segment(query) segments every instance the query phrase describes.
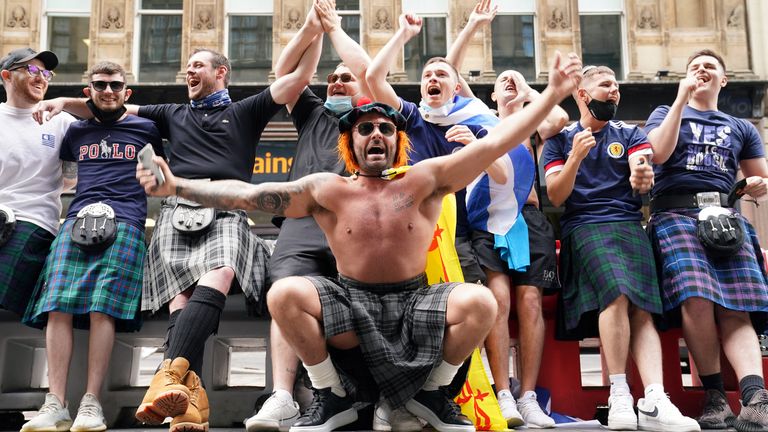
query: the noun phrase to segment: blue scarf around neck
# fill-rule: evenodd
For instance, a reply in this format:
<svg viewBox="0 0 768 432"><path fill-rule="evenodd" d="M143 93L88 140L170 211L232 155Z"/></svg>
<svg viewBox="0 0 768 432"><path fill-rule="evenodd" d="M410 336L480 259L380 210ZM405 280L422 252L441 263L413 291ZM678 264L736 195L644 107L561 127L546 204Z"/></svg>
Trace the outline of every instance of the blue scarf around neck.
<svg viewBox="0 0 768 432"><path fill-rule="evenodd" d="M232 102L227 89L223 89L213 93L201 99L197 100L190 100L191 107L195 109L206 108L212 108L221 106L225 106L231 104Z"/></svg>

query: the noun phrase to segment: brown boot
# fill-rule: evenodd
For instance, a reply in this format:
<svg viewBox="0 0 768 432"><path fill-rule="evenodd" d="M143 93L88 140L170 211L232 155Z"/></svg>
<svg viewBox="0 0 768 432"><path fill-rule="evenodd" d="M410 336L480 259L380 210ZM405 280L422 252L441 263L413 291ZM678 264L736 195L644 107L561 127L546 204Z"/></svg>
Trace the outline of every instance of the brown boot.
<svg viewBox="0 0 768 432"><path fill-rule="evenodd" d="M190 394L189 390L182 382L187 374L190 363L183 357L178 357L172 360L166 358L162 363L160 368L153 378L140 406L137 410L135 416L138 421L152 425L161 424L166 417L172 417L184 413L187 409Z"/></svg>
<svg viewBox="0 0 768 432"><path fill-rule="evenodd" d="M173 418L169 432L204 432L208 430L209 404L206 392L202 386L199 378L193 371L189 371L185 379L184 384L190 389L190 394L189 403L186 412Z"/></svg>

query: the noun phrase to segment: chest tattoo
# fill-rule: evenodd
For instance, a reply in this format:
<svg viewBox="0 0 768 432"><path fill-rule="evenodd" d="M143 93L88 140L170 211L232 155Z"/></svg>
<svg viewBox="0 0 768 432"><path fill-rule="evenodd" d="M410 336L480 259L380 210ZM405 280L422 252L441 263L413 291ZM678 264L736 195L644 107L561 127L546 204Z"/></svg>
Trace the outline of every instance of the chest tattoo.
<svg viewBox="0 0 768 432"><path fill-rule="evenodd" d="M413 206L414 202L414 196L411 194L406 194L401 192L393 195L392 200L394 210L398 212L402 211Z"/></svg>

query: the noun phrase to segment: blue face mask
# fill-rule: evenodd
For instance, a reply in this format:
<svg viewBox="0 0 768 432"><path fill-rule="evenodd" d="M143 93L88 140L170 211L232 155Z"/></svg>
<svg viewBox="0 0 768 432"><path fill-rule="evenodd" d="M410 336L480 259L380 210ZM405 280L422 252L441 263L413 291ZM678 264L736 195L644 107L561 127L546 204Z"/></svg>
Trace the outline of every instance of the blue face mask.
<svg viewBox="0 0 768 432"><path fill-rule="evenodd" d="M352 96L328 96L324 106L336 114L341 114L349 111L353 109L352 100Z"/></svg>

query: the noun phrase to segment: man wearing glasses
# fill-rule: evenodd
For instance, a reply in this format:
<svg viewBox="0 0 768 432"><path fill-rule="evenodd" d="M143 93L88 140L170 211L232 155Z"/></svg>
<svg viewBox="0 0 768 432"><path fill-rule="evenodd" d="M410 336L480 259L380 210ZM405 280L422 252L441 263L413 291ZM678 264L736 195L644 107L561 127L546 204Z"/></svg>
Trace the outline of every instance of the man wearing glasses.
<svg viewBox="0 0 768 432"><path fill-rule="evenodd" d="M302 56L308 52L319 51L325 33L344 63L340 64L327 77L325 102L308 88L304 89L297 101L286 105L298 134L297 147L288 180L293 181L314 173L325 172L346 175L344 164L338 157L339 118L366 99L365 70L370 63L369 55L346 34L338 23L338 15L328 0L318 1L308 12L306 22L286 48L275 67L276 76L280 77L294 70ZM270 278L275 282L290 276L320 276L333 277L337 275L336 262L325 235L312 217L290 218L277 217L272 220L281 228L269 265ZM248 432L286 430L299 418L299 409L292 396L299 360L278 329L276 323L272 320L270 332L270 350L272 362L273 392L257 413L244 421ZM362 364L359 350L342 351L334 352L334 359L346 368ZM413 424L420 430L422 424L413 418ZM360 399L361 385L356 387Z"/></svg>
<svg viewBox="0 0 768 432"><path fill-rule="evenodd" d="M73 182L62 181L62 164L59 158L59 150L67 128L75 119L69 115L64 115L40 125L31 118L35 105L43 99L58 62L56 55L49 51L36 52L28 47L12 51L0 60L0 74L7 98L6 102L0 104L0 307L22 315L26 308L49 249L58 229L61 210L60 196L63 184L72 187Z"/></svg>
<svg viewBox="0 0 768 432"><path fill-rule="evenodd" d="M60 152L61 160L75 165L78 186L60 233L55 240L23 321L28 325L46 329L46 349L50 389L38 415L23 426L22 431L51 430L65 426L73 431L97 431L106 429L102 408L98 398L109 363L116 331L137 331L141 325L139 311L145 251L144 228L147 210L146 195L134 178L137 155L146 146L152 146L162 155L162 140L158 129L152 121L127 114L124 105L132 91L125 86L125 70L113 62L102 62L93 66L87 75L92 79L84 91L95 119L74 122L65 135ZM88 381L73 425L65 400L67 378L73 347L73 328L89 329ZM79 237L87 237L94 227L102 237L89 247L75 241ZM105 218L84 216L107 213Z"/></svg>
<svg viewBox="0 0 768 432"><path fill-rule="evenodd" d="M472 284L454 283L427 285L424 273L427 251L441 207L443 196L466 186L496 159L528 136L552 108L575 87L581 64L575 54L564 60L558 55L549 74L550 86L523 111L501 122L486 138L444 158L433 158L413 166L406 174L388 180L386 173L406 163L408 147L405 118L396 110L384 104L370 104L354 109L340 120L339 150L349 172L358 172L357 176L343 177L329 173L316 173L294 182L253 185L229 181L205 183L176 179L160 158L154 158L162 166L167 182L159 187L149 170L137 169L137 174L148 193L162 195L176 194L211 205L253 208L288 217L313 216L326 234L337 261L339 277L289 277L275 283L268 297L269 308L280 329L305 366L315 391L313 403L290 431L328 432L357 420L357 414L328 353L326 344L344 349L360 346L365 355L365 363L392 408L404 407L430 422L438 431L474 431L473 425L439 387L450 383L458 367L487 334L496 314L496 303L491 293Z"/></svg>

